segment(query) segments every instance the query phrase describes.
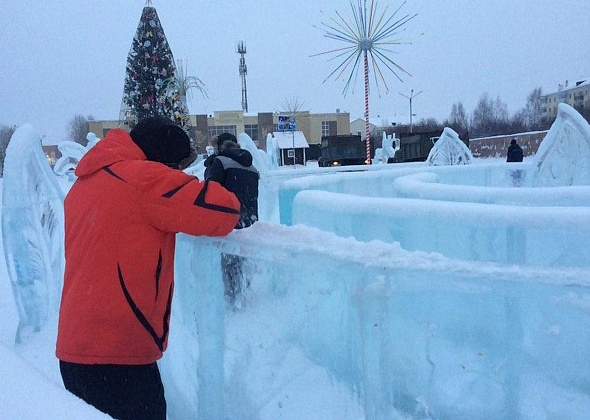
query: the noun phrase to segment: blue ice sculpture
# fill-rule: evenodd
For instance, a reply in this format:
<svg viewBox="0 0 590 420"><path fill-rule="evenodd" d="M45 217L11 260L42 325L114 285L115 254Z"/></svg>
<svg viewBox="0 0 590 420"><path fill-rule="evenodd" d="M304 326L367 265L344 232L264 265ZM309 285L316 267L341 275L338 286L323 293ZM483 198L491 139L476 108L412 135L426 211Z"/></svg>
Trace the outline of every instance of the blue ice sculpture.
<svg viewBox="0 0 590 420"><path fill-rule="evenodd" d="M558 108L558 113L555 121L540 146L536 155L535 164L533 171L533 187L556 187L582 185L590 185L590 125L575 109L564 103L559 103Z"/></svg>
<svg viewBox="0 0 590 420"><path fill-rule="evenodd" d="M16 342L21 343L33 333L41 330L51 316L57 314L63 281L64 259L64 194L60 188L41 147L41 136L29 125L23 125L16 130L8 145L5 158L2 205L2 236L8 272L19 316L19 323L16 335Z"/></svg>

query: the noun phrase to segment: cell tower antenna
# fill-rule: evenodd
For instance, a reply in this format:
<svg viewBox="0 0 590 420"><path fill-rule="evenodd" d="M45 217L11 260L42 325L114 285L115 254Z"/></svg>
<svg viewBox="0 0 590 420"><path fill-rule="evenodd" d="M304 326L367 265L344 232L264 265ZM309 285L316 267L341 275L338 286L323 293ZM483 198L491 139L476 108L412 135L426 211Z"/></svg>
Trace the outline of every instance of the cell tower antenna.
<svg viewBox="0 0 590 420"><path fill-rule="evenodd" d="M242 82L242 101L241 103L243 111L246 112L248 111L247 92L246 80L247 70L246 62L245 61L246 47L243 41L240 41L237 46L237 51L240 55L240 60L239 71Z"/></svg>

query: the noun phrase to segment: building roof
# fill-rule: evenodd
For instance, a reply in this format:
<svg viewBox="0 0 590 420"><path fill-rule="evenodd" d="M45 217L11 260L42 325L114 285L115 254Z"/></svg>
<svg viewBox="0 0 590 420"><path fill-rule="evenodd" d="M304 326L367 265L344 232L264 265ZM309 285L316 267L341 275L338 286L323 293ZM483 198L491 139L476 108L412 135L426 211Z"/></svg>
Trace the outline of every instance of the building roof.
<svg viewBox="0 0 590 420"><path fill-rule="evenodd" d="M540 96L542 97L546 97L564 93L568 91L578 89L584 87L590 86L590 78L582 77L570 84L567 80L564 84L559 84L557 91L551 92Z"/></svg>
<svg viewBox="0 0 590 420"><path fill-rule="evenodd" d="M293 131L295 132L287 131L282 132L273 132L272 135L276 139L279 149L284 149L303 148L309 148L308 143L302 131Z"/></svg>
<svg viewBox="0 0 590 420"><path fill-rule="evenodd" d="M375 127L381 125L381 119L377 119L373 117L369 118L369 122L370 126ZM357 118L349 122L352 125L360 125L364 126L365 122L365 120L361 118Z"/></svg>

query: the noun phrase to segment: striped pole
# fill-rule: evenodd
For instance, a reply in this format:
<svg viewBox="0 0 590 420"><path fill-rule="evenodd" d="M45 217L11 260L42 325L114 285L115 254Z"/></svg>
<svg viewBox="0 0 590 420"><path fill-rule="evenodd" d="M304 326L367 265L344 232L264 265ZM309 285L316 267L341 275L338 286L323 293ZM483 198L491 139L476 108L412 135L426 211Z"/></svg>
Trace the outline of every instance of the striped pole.
<svg viewBox="0 0 590 420"><path fill-rule="evenodd" d="M365 89L365 112L366 146L366 164L369 165L371 164L371 158L370 135L369 110L369 82L368 61L367 52L365 49L364 54L364 67Z"/></svg>

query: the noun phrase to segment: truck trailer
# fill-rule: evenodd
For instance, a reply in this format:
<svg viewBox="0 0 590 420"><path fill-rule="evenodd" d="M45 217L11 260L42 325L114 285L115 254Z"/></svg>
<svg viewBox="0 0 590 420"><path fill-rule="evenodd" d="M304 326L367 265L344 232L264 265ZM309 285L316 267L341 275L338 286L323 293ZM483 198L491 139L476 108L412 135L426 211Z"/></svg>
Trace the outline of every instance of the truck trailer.
<svg viewBox="0 0 590 420"><path fill-rule="evenodd" d="M366 162L366 146L365 142L360 135L333 135L329 136L322 136L321 141L321 145L320 156L318 160L318 165L322 167L356 165L364 165Z"/></svg>

